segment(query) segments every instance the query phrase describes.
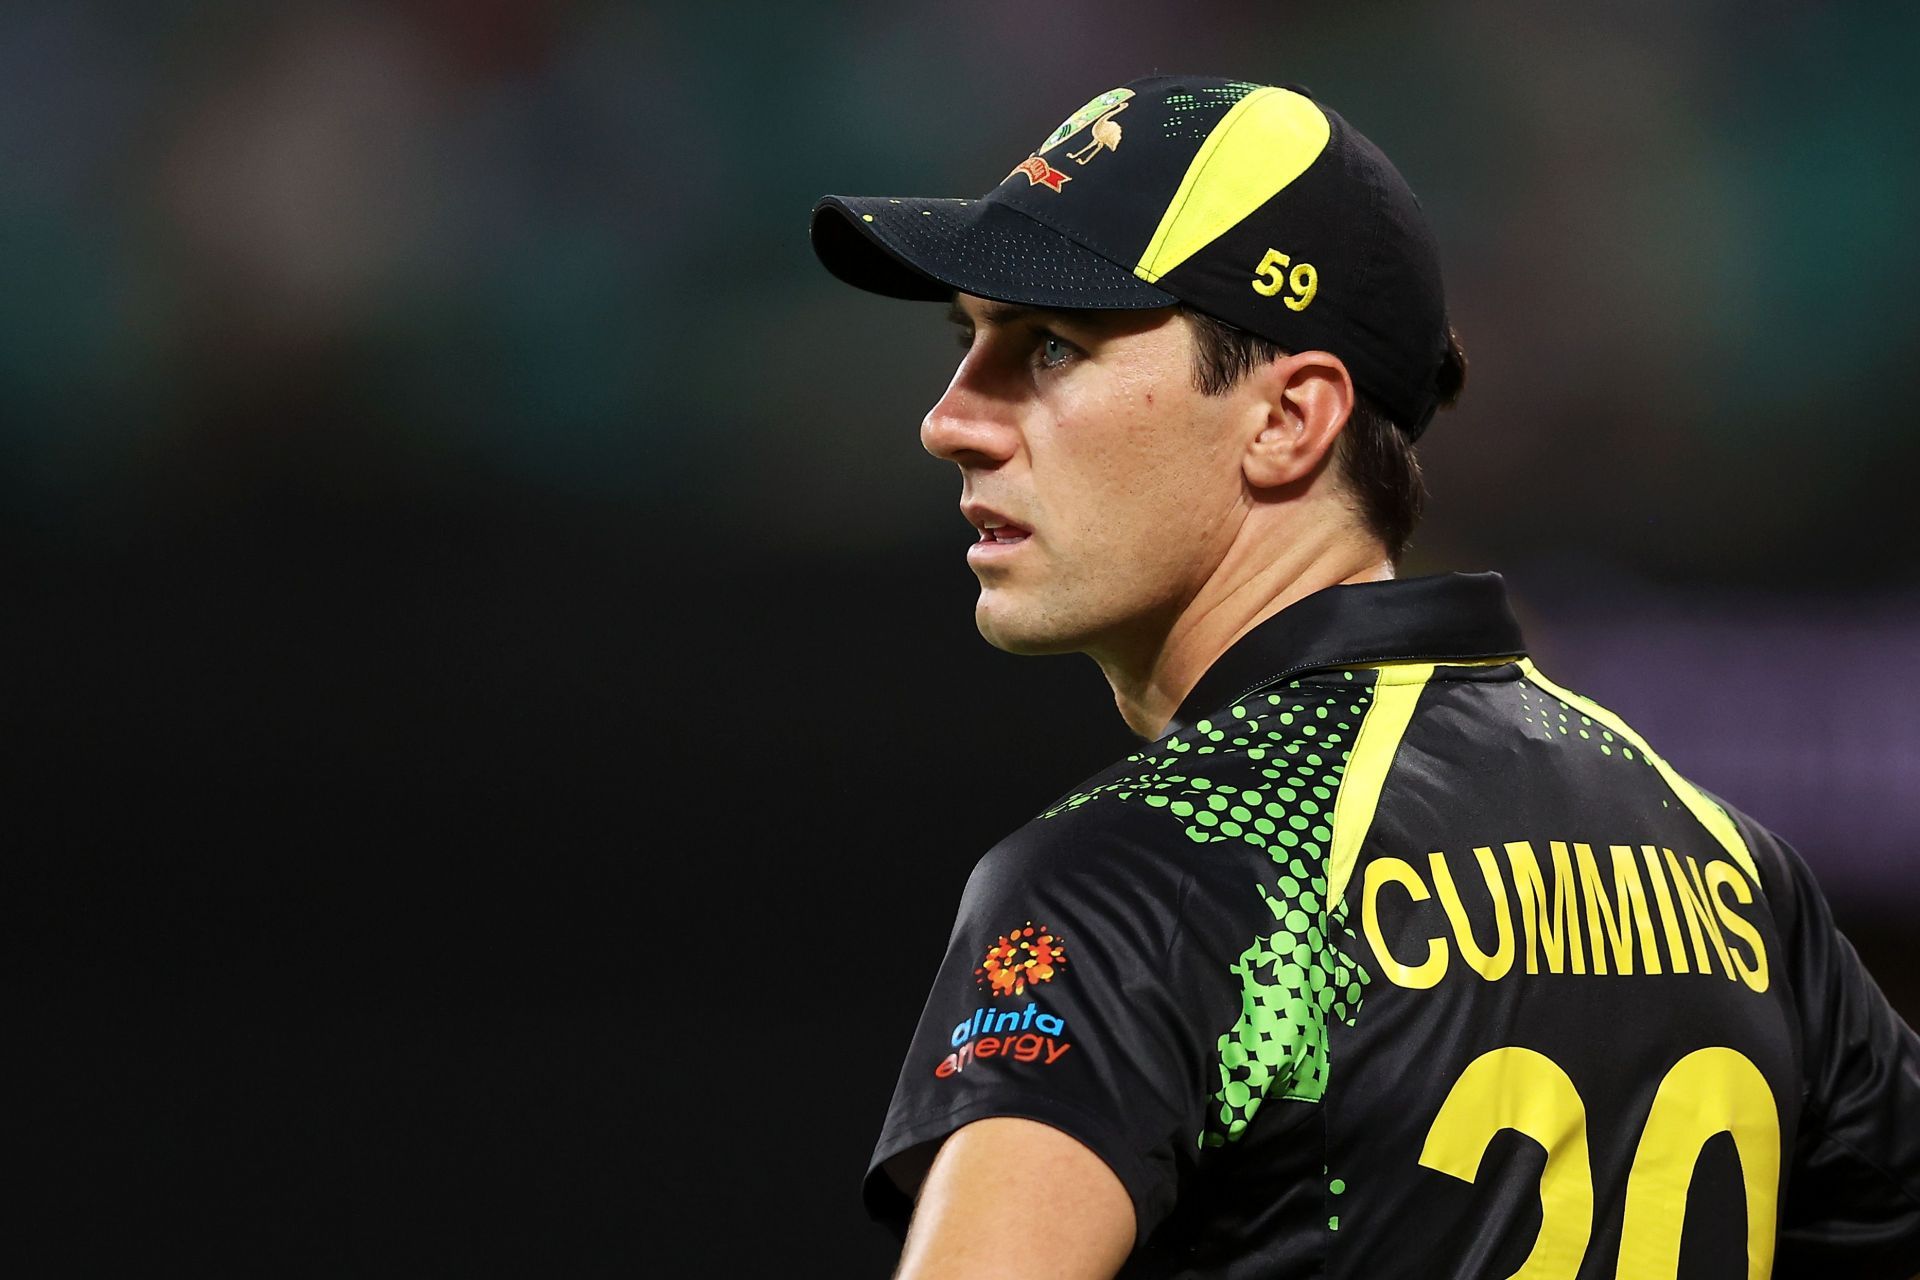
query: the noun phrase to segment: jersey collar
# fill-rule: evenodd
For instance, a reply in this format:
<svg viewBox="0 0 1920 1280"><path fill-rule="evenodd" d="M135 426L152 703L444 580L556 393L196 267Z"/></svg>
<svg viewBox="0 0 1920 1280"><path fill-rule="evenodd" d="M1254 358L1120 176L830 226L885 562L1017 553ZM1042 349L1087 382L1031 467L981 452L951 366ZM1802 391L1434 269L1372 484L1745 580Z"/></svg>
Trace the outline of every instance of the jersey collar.
<svg viewBox="0 0 1920 1280"><path fill-rule="evenodd" d="M1329 587L1307 596L1254 627L1218 658L1184 700L1165 732L1183 732L1199 719L1268 686L1310 671L1392 661L1465 661L1526 654L1524 640L1509 605L1502 576L1491 572L1446 574Z"/></svg>

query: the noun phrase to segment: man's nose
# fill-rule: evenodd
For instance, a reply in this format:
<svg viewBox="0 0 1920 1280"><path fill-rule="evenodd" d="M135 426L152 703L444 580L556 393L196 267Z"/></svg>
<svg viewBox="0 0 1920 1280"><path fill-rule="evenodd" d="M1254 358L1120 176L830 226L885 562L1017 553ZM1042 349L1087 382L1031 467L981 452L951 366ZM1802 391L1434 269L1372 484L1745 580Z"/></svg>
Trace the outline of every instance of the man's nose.
<svg viewBox="0 0 1920 1280"><path fill-rule="evenodd" d="M922 445L930 455L963 466L998 466L1012 457L1018 443L1018 432L1013 423L1013 405L978 385L969 361L963 361L945 393L924 417L920 431Z"/></svg>

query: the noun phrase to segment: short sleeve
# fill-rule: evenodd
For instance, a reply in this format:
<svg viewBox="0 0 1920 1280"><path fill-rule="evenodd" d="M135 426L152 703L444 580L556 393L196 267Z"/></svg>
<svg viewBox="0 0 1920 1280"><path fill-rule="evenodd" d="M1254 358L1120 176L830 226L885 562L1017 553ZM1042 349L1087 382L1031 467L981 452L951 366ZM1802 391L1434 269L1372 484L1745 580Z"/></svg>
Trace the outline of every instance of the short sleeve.
<svg viewBox="0 0 1920 1280"><path fill-rule="evenodd" d="M1781 1215L1775 1275L1905 1279L1920 1271L1920 1040L1892 1009L1833 920L1827 903L1797 853L1776 838L1755 830L1754 846L1786 950L1786 976L1793 990L1803 1044L1805 1101Z"/></svg>
<svg viewBox="0 0 1920 1280"><path fill-rule="evenodd" d="M1171 1210L1183 1168L1196 1150L1214 1062L1209 1054L1238 1011L1238 989L1229 981L1228 961L1207 954L1181 922L1196 884L1191 862L1133 842L1124 832L1069 818L1022 830L983 859L969 880L947 950L908 1052L864 1189L870 1214L903 1231L917 1184L935 1144L967 1123L989 1117L1022 1117L1049 1124L1086 1145L1115 1172L1133 1201L1141 1241Z"/></svg>

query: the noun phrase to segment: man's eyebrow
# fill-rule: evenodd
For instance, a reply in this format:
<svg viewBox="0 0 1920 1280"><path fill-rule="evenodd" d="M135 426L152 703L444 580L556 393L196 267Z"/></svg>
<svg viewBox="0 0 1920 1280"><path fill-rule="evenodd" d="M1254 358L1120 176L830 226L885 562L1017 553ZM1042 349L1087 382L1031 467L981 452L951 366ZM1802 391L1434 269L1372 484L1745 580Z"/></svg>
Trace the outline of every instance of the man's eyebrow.
<svg viewBox="0 0 1920 1280"><path fill-rule="evenodd" d="M1075 312L1057 309L1041 308L1001 302L985 301L980 306L980 321L988 324L1005 325L1025 320L1044 319L1050 318L1065 323L1074 323L1078 318ZM957 299L950 303L946 315L948 322L962 328L972 328L976 323L975 318L963 309Z"/></svg>

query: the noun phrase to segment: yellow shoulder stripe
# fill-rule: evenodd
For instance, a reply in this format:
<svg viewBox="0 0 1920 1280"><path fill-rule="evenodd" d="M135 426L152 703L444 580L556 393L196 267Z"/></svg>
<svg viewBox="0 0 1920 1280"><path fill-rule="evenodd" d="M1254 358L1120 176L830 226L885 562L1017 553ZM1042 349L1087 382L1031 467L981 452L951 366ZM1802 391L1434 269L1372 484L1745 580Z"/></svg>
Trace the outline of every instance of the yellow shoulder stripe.
<svg viewBox="0 0 1920 1280"><path fill-rule="evenodd" d="M1529 659L1521 659L1520 664L1528 680L1602 724L1645 755L1678 798L1756 884L1760 883L1756 865L1742 836L1728 814L1678 773L1616 714L1584 697L1565 689L1542 675Z"/></svg>
<svg viewBox="0 0 1920 1280"><path fill-rule="evenodd" d="M1309 98L1285 89L1266 87L1251 91L1232 106L1211 131L1197 152L1133 272L1152 284L1254 212L1303 173L1324 150L1331 135L1328 118Z"/></svg>
<svg viewBox="0 0 1920 1280"><path fill-rule="evenodd" d="M1435 670L1434 663L1378 664L1372 703L1361 725L1336 796L1328 870L1326 904L1330 911L1341 901L1365 839L1373 822L1384 783L1419 698Z"/></svg>

